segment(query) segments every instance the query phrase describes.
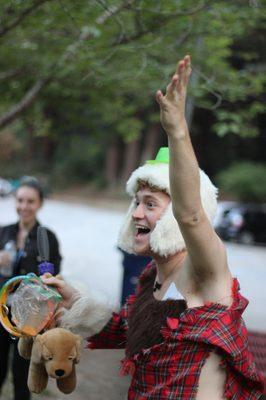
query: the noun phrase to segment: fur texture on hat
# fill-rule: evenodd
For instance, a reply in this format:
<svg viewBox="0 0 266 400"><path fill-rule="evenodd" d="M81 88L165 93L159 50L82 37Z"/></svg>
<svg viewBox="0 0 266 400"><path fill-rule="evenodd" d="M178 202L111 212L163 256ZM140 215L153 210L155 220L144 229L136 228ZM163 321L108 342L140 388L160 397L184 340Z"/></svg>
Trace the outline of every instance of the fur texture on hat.
<svg viewBox="0 0 266 400"><path fill-rule="evenodd" d="M162 256L167 256L172 255L185 248L185 243L178 225L172 211L172 204L171 202L164 213L157 222L155 227L150 236L150 247L153 252ZM146 164L136 169L131 175L127 183L126 192L132 197L134 197L138 189L139 180L146 182L148 186L155 187L164 191L170 195L169 168L169 164ZM215 215L217 204L217 188L211 182L208 176L200 169L200 188L202 204L208 218L212 222ZM125 219L120 230L118 238L118 246L123 250L129 253L134 253L134 240L135 228L132 215L135 208L135 201L133 200L126 215Z"/></svg>

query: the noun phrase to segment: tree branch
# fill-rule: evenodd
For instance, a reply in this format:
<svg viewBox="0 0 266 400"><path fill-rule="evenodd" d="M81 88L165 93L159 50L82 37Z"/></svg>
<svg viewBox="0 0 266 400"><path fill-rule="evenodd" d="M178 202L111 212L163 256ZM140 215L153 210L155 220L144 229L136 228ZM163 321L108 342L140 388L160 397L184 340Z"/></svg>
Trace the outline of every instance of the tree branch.
<svg viewBox="0 0 266 400"><path fill-rule="evenodd" d="M72 45L67 47L63 53L53 65L51 66L49 76L45 78L38 79L17 104L10 108L4 115L0 116L0 130L12 122L33 103L39 94L43 87L47 85L52 78L54 79L54 71L61 63L66 63L73 54L84 41L91 38L91 35L85 35L81 33L76 41ZM10 30L19 24L25 17L31 13L42 4L50 0L35 0L33 4L25 10L10 23L0 30L0 38ZM134 4L136 0L128 0L118 7L106 8L104 12L96 21L99 25L104 24L108 19L114 17L116 18L121 11L130 7ZM123 38L117 43L114 45L125 44L149 32L154 31L158 28L158 24L156 24L145 31L139 32L129 38ZM208 2L207 0L201 7L197 7L190 11L190 15L201 10L207 6ZM163 24L167 23L170 19L176 18L176 15L170 15L162 19L161 23ZM95 0L98 2L103 6L103 0Z"/></svg>
<svg viewBox="0 0 266 400"><path fill-rule="evenodd" d="M4 81L19 75L21 73L21 69L11 69L11 70L0 72L0 82L3 81Z"/></svg>
<svg viewBox="0 0 266 400"><path fill-rule="evenodd" d="M39 78L18 103L10 108L7 112L0 117L0 129L2 129L11 123L24 111L32 104L37 97L43 87L47 85L52 78L55 70L60 64L60 63L64 63L68 60L72 53L69 46L68 46L63 53L53 65L51 65L49 75L45 78ZM89 38L80 34L78 39L75 44L77 46L85 40ZM47 1L48 0L39 0L39 3Z"/></svg>
<svg viewBox="0 0 266 400"><path fill-rule="evenodd" d="M47 79L40 79L31 87L20 101L2 116L0 118L0 129L2 129L15 120L19 114L20 114L31 105L43 87L48 83L49 79L50 78L45 78Z"/></svg>
<svg viewBox="0 0 266 400"><path fill-rule="evenodd" d="M207 8L211 3L211 0L206 1L202 2L193 8L189 10L181 12L179 11L175 13L167 14L160 14L152 25L145 28L143 28L137 31L132 35L130 36L124 36L119 40L118 40L113 44L116 45L127 44L139 39L143 36L147 34L152 33L158 29L158 27L162 27L172 20L179 17L190 16L191 16L200 12Z"/></svg>
<svg viewBox="0 0 266 400"><path fill-rule="evenodd" d="M157 14L157 16L170 17L170 18L184 16L189 16L197 13L203 10L208 6L212 4L212 0L201 0L197 5L192 8L183 11L171 12L171 13L164 11L160 10L158 11L154 8L144 8L144 11L147 12L149 11L150 13ZM134 11L134 7L130 7L133 9ZM139 7L137 10L140 11Z"/></svg>
<svg viewBox="0 0 266 400"><path fill-rule="evenodd" d="M135 0L127 0L119 6L112 6L108 8L106 4L105 6L104 4L105 12L98 17L96 21L96 23L101 25L103 24L110 18L117 15L118 14L123 10L129 8L127 7L132 7L132 5L137 1ZM100 0L95 0L102 6L103 6L103 2Z"/></svg>
<svg viewBox="0 0 266 400"><path fill-rule="evenodd" d="M22 12L11 21L4 26L0 27L0 38L1 38L11 30L20 24L23 20L40 6L44 3L52 0L35 0L32 4L32 5L25 9L21 11ZM10 9L11 8L7 9L6 14L10 13Z"/></svg>

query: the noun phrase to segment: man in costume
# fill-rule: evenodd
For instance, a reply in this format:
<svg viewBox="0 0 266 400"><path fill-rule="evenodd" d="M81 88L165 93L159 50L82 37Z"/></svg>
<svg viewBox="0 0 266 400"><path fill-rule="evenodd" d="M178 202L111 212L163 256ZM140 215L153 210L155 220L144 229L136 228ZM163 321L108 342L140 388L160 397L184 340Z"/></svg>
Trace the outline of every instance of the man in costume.
<svg viewBox="0 0 266 400"><path fill-rule="evenodd" d="M226 251L222 242L216 234L211 224L216 208L216 189L198 165L191 143L185 117L186 94L191 68L190 56L186 56L179 63L164 96L160 90L156 95L161 111L161 123L168 137L169 153L167 148L161 149L158 156L133 172L127 184L127 190L133 199L119 236L119 246L125 251L152 257L153 261L142 273L136 294L128 299L120 312L114 314L106 325L110 309L103 299L91 293L82 295L67 284L54 278L45 278L45 283L55 284L65 299L63 304L66 310L60 322L63 326L74 329L83 327L87 331L89 348L126 348L126 353L121 372L133 374L128 396L129 400L145 399L156 400L176 399L191 400L251 400L259 399L262 392L262 383L248 348L246 328L241 316L248 302L240 293L237 280L232 278L227 263Z"/></svg>

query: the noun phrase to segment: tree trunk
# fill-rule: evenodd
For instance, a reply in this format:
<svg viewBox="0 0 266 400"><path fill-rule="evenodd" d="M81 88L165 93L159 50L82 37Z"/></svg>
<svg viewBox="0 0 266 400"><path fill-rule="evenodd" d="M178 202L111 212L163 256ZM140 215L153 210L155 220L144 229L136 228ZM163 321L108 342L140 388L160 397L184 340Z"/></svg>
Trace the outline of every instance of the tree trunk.
<svg viewBox="0 0 266 400"><path fill-rule="evenodd" d="M54 143L52 139L48 136L47 135L43 137L42 145L43 151L43 155L44 159L47 164L51 162L52 160L54 149Z"/></svg>
<svg viewBox="0 0 266 400"><path fill-rule="evenodd" d="M141 160L140 165L144 164L147 160L152 159L153 159L156 154L158 150L159 144L159 140L161 133L161 127L160 123L155 123L157 124L152 124L147 131L145 139L144 144L143 150L141 156Z"/></svg>
<svg viewBox="0 0 266 400"><path fill-rule="evenodd" d="M140 143L140 139L138 138L126 144L125 147L123 165L121 177L121 181L123 185L127 180L132 172L138 165L139 161Z"/></svg>
<svg viewBox="0 0 266 400"><path fill-rule="evenodd" d="M108 189L111 189L115 187L117 182L118 169L119 161L119 144L117 140L118 139L114 139L109 145L107 149L106 156L105 175Z"/></svg>
<svg viewBox="0 0 266 400"><path fill-rule="evenodd" d="M26 126L28 134L27 141L27 151L26 155L27 159L27 163L28 167L31 167L32 165L33 160L35 151L34 146L34 127L33 123L27 121Z"/></svg>

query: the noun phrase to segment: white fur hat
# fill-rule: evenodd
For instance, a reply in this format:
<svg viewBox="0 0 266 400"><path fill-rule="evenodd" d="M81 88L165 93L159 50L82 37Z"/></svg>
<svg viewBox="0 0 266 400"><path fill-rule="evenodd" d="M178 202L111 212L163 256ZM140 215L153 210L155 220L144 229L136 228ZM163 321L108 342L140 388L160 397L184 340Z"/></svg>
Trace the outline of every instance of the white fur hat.
<svg viewBox="0 0 266 400"><path fill-rule="evenodd" d="M161 148L158 153L155 160L146 161L146 164L136 169L131 175L127 183L126 190L131 197L134 197L138 189L139 181L144 181L149 185L163 190L170 195L169 168L169 152L168 148ZM158 221L154 229L150 235L150 246L153 252L162 256L168 256L177 253L185 248L185 243L177 222L172 213L172 205L171 202L162 216ZM215 215L217 204L217 188L211 182L208 176L200 169L200 188L202 204L208 218L211 222ZM134 243L135 226L132 217L133 212L135 208L135 203L133 199L120 230L118 240L118 246L125 251L129 253L134 253L133 247Z"/></svg>

